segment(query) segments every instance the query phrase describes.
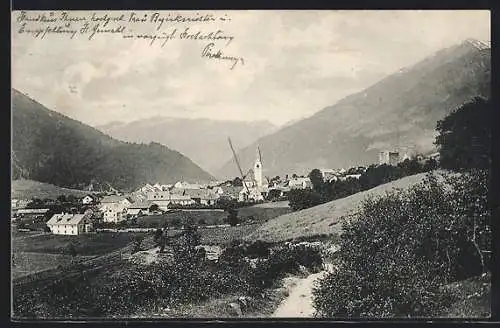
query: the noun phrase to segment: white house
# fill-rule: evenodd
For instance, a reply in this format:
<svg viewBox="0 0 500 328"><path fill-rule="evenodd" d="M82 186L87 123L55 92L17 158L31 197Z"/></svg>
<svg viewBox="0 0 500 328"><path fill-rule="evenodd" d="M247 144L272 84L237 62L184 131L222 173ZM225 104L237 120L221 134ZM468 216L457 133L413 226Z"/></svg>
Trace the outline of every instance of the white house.
<svg viewBox="0 0 500 328"><path fill-rule="evenodd" d="M297 177L299 178L294 178L288 181L288 185L287 186L291 189L304 189L309 188L313 185L312 184L309 178L305 178Z"/></svg>
<svg viewBox="0 0 500 328"><path fill-rule="evenodd" d="M127 214L132 216L149 215L150 212L149 209L154 204L148 201L142 201L140 202L135 202L129 206L127 210Z"/></svg>
<svg viewBox="0 0 500 328"><path fill-rule="evenodd" d="M247 188L243 187L240 192L238 197L238 201L242 202L251 200L254 201L260 201L264 200L264 198L262 194L259 189L260 188L252 187Z"/></svg>
<svg viewBox="0 0 500 328"><path fill-rule="evenodd" d="M101 201L101 205L100 210L103 215L103 222L112 222L116 223L122 221L126 219L127 210L133 202L129 198L122 196L105 196Z"/></svg>
<svg viewBox="0 0 500 328"><path fill-rule="evenodd" d="M157 205L160 209L165 210L169 210L169 205L173 204L180 205L190 205L196 203L189 195L185 195L177 193L172 193L169 191L162 191L160 192L156 192L148 193L147 197L149 201Z"/></svg>
<svg viewBox="0 0 500 328"><path fill-rule="evenodd" d="M87 205L93 204L97 201L96 200L95 196L91 195L87 195L81 199L82 203L82 204Z"/></svg>
<svg viewBox="0 0 500 328"><path fill-rule="evenodd" d="M215 204L218 198L219 200L220 195L209 189L187 189L177 192L179 195L188 196L196 203L203 205L215 205Z"/></svg>
<svg viewBox="0 0 500 328"><path fill-rule="evenodd" d="M63 213L53 215L51 219L47 223L47 225L50 229L53 234L66 235L77 235L91 232L93 228L92 222L88 214L69 214Z"/></svg>
<svg viewBox="0 0 500 328"><path fill-rule="evenodd" d="M11 199L11 207L12 209L16 209L25 208L29 202L28 200L18 199Z"/></svg>
<svg viewBox="0 0 500 328"><path fill-rule="evenodd" d="M174 188L183 189L200 189L201 187L201 185L197 184L193 184L186 182L178 182L174 184Z"/></svg>

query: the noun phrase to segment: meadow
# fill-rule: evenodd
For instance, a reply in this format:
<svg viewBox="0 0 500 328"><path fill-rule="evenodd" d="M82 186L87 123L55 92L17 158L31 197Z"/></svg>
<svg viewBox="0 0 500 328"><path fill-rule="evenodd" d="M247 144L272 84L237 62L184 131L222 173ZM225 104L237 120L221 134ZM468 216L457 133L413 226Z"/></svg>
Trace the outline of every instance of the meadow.
<svg viewBox="0 0 500 328"><path fill-rule="evenodd" d="M42 234L30 236L25 238L20 235L12 239L12 249L16 252L28 252L50 254L68 254L68 248L69 244L73 244L76 254L82 256L92 256L105 254L124 247L131 243L136 236L144 236L144 233L119 232L121 233L104 233L88 234L73 236L64 235Z"/></svg>

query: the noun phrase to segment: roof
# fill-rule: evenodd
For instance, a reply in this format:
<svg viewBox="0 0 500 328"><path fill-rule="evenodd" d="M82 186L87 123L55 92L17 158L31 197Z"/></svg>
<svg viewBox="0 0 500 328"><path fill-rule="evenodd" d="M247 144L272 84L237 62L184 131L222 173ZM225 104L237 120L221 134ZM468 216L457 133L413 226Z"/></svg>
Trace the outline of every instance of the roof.
<svg viewBox="0 0 500 328"><path fill-rule="evenodd" d="M191 197L186 195L172 194L171 194L169 198L169 200L191 200Z"/></svg>
<svg viewBox="0 0 500 328"><path fill-rule="evenodd" d="M304 183L305 182L307 184L311 182L309 178L297 178L289 180L288 184L289 186L300 185Z"/></svg>
<svg viewBox="0 0 500 328"><path fill-rule="evenodd" d="M47 225L75 225L80 224L82 220L89 217L88 215L84 214L67 214L63 213L61 214L57 214L53 215L51 219L47 222Z"/></svg>
<svg viewBox="0 0 500 328"><path fill-rule="evenodd" d="M168 191L157 191L155 192L148 192L147 195L147 199L150 200L168 200L170 196L170 192ZM156 198L154 197L155 195L156 197Z"/></svg>
<svg viewBox="0 0 500 328"><path fill-rule="evenodd" d="M237 197L242 187L232 186L223 186L222 188L223 192L223 196L230 196Z"/></svg>
<svg viewBox="0 0 500 328"><path fill-rule="evenodd" d="M253 181L254 179L254 173L253 169L250 168L247 173L244 177L243 181Z"/></svg>
<svg viewBox="0 0 500 328"><path fill-rule="evenodd" d="M109 196L105 196L101 201L101 203L117 203L122 201L126 199L127 200L132 203L132 200L125 196L120 196L113 195Z"/></svg>
<svg viewBox="0 0 500 328"><path fill-rule="evenodd" d="M148 209L152 204L151 202L147 201L139 201L141 202L136 202L132 204L129 208L130 209Z"/></svg>
<svg viewBox="0 0 500 328"><path fill-rule="evenodd" d="M134 214L138 214L143 210L139 208L129 208L127 212L129 214L136 215Z"/></svg>
<svg viewBox="0 0 500 328"><path fill-rule="evenodd" d="M19 209L17 213L20 214L44 214L48 212L50 210L48 209Z"/></svg>
<svg viewBox="0 0 500 328"><path fill-rule="evenodd" d="M183 195L188 196L192 198L209 199L214 199L218 197L214 194L214 192L208 189L187 189L183 190L179 189L175 189L175 193Z"/></svg>

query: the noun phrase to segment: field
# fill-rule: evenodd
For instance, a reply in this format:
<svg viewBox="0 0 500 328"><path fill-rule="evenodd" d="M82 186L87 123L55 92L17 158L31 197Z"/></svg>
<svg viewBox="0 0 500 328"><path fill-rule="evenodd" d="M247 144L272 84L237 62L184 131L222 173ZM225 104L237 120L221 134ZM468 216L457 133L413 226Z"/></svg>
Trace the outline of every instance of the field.
<svg viewBox="0 0 500 328"><path fill-rule="evenodd" d="M200 235L200 239L201 244L206 245L221 245L221 246L230 244L234 240L242 240L246 235L250 234L258 229L262 225L258 224L253 224L249 225L242 225L233 227L229 226L225 227L207 228L198 227L198 232ZM183 231L179 229L169 229L168 233L170 236L179 234Z"/></svg>
<svg viewBox="0 0 500 328"><path fill-rule="evenodd" d="M415 175L406 177L389 183L381 185L366 191L357 193L353 195L303 210L279 216L263 224L259 229L245 237L247 241L259 239L271 242L278 242L298 238L326 234L339 235L341 228L341 218L355 213L362 201L369 195L381 195L394 188L406 188L422 181L425 176L425 173Z"/></svg>
<svg viewBox="0 0 500 328"><path fill-rule="evenodd" d="M37 272L53 268L61 265L65 266L71 263L72 258L70 255L56 254L52 254L32 252L15 252L12 267L12 278L14 279Z"/></svg>
<svg viewBox="0 0 500 328"><path fill-rule="evenodd" d="M47 234L35 235L27 237L23 237L19 236L13 239L12 244L12 248L14 252L28 252L50 254L67 254L67 248L69 243L73 243L76 251L77 255L84 256L102 255L126 246L130 243L135 235L144 235L144 233L135 233L122 232L118 233L104 233L73 236Z"/></svg>
<svg viewBox="0 0 500 328"><path fill-rule="evenodd" d="M224 222L228 215L225 211L204 210L192 211L176 211L168 212L162 215L155 215L139 217L137 223L139 227L163 227L165 223L170 222L175 219L180 221L182 225L190 221L196 224L205 225L215 225L226 224ZM287 204L281 203L269 203L240 208L238 210L238 216L242 222L247 222L251 220L255 222L265 222L281 215L289 213L291 211ZM262 205L268 205L267 207Z"/></svg>
<svg viewBox="0 0 500 328"><path fill-rule="evenodd" d="M202 210L198 211L176 211L168 212L162 215L155 215L139 217L137 220L137 224L141 227L163 227L166 223L171 221L174 219L179 219L183 225L189 221L195 222L193 223L198 224L201 219L203 219L207 225L213 225L222 224L224 220L227 216L227 213L223 211Z"/></svg>
<svg viewBox="0 0 500 328"><path fill-rule="evenodd" d="M42 199L46 198L55 199L61 195L72 195L80 197L85 196L88 192L80 190L71 189L63 188L50 184L31 180L12 180L11 185L11 197L19 199L26 199L37 198Z"/></svg>

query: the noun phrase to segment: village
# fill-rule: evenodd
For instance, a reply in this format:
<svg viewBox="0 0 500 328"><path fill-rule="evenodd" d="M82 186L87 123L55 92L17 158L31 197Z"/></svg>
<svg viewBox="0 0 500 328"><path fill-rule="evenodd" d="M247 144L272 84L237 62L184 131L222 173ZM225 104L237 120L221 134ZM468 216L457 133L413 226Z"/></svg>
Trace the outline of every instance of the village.
<svg viewBox="0 0 500 328"><path fill-rule="evenodd" d="M203 184L180 181L174 184L148 184L130 193L123 193L115 190L104 193L91 192L80 198L62 195L55 199L11 199L12 223L17 225L17 231L27 231L40 230L59 235L75 235L107 231L111 228L125 229L131 227L148 230L157 226L148 223L148 218L153 218L182 211L198 211L207 215L211 212L222 212L230 207L243 207L261 203L274 202L287 202L290 190L303 190L312 188L311 180L308 176L288 175L269 178L264 176L262 158L258 148L253 168L249 169L246 174L228 181L215 181ZM324 182L342 181L359 178L368 169L362 166L345 169L320 169ZM378 166L383 164L395 166L411 157L401 154L397 151L381 151ZM426 157L420 156L415 158L420 161L431 158L436 158L436 153ZM218 221L218 226L228 224ZM143 224L136 224L139 217ZM204 219L197 223L204 223ZM130 222L136 223L130 226Z"/></svg>

